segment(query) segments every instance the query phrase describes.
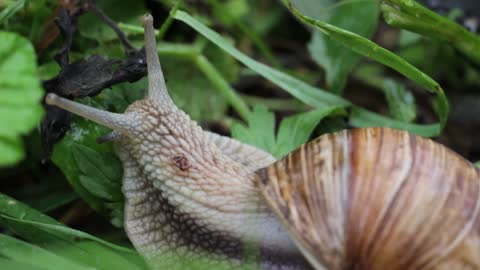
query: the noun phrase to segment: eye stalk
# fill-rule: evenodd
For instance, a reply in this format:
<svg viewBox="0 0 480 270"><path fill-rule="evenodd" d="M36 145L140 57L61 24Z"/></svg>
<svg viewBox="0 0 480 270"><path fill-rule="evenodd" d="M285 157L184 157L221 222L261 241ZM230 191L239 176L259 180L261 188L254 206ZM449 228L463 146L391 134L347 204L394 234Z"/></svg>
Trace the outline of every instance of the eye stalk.
<svg viewBox="0 0 480 270"><path fill-rule="evenodd" d="M168 93L164 78L159 59L156 46L156 41L154 29L153 24L153 18L150 14L144 15L144 38L147 62L148 72L149 87L148 92L148 99L158 102L163 106L171 106L173 103Z"/></svg>
<svg viewBox="0 0 480 270"><path fill-rule="evenodd" d="M123 114L114 113L98 109L88 106L60 97L53 93L49 93L46 97L45 101L49 105L53 105L90 120L102 125L121 132L123 133L127 133L131 132L134 128L136 123L135 118L136 112L131 112Z"/></svg>

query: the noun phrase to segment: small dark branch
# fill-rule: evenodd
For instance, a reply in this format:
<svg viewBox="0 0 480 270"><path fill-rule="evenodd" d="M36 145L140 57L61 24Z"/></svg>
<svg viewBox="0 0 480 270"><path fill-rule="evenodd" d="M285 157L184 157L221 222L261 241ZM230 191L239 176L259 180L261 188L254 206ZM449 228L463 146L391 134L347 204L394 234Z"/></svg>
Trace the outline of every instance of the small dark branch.
<svg viewBox="0 0 480 270"><path fill-rule="evenodd" d="M76 22L76 17L69 15L67 9L60 9L59 13L57 18L55 18L55 22L61 34L65 38L64 44L60 50L55 54L54 58L60 67L65 67L69 62L69 57L70 49L72 44L73 34L76 30L77 20Z"/></svg>
<svg viewBox="0 0 480 270"><path fill-rule="evenodd" d="M85 0L88 4L89 9L115 32L124 47L125 52L127 56L130 54L135 52L136 50L131 44L128 40L126 36L123 31L121 31L116 22L115 22L109 17L99 8L97 6L94 0Z"/></svg>

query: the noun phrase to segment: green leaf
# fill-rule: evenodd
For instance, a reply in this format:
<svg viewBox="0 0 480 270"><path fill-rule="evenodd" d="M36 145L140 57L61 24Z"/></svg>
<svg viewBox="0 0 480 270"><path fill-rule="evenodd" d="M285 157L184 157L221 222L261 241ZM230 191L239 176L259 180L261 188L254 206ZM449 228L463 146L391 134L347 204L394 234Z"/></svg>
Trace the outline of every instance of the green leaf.
<svg viewBox="0 0 480 270"><path fill-rule="evenodd" d="M146 269L142 267L142 261L139 257L133 250L113 244L81 231L69 228L55 220L16 200L0 193L0 226L8 228L20 236L48 250L52 251L56 254L74 261L79 262L83 265L88 265L93 266L97 269Z"/></svg>
<svg viewBox="0 0 480 270"><path fill-rule="evenodd" d="M287 1L289 8L295 16L304 22L316 28L333 39L359 54L381 63L397 71L426 89L430 92L438 95L435 106L437 110L440 122L440 129L435 133L438 134L445 125L448 117L449 108L448 101L440 85L430 77L407 62L397 55L385 49L371 41L359 35L334 26L325 22L311 18L302 14L292 5L290 1Z"/></svg>
<svg viewBox="0 0 480 270"><path fill-rule="evenodd" d="M269 152L273 154L276 150L275 137L275 117L273 113L268 111L267 107L262 105L257 105L247 120L248 124L248 127L236 123L231 127L232 137L240 140L248 144L256 146Z"/></svg>
<svg viewBox="0 0 480 270"><path fill-rule="evenodd" d="M300 11L310 17L327 22L340 28L353 32L366 38L370 38L373 34L377 24L378 12L377 3L373 0L347 1L321 0L293 0L293 2ZM336 93L341 93L345 85L348 75L352 69L360 59L359 55L346 48L320 31L313 31L311 40L308 46L309 51L314 60L325 69L327 86L331 90Z"/></svg>
<svg viewBox="0 0 480 270"><path fill-rule="evenodd" d="M333 110L332 108L326 108L324 109L320 109L298 114L282 119L277 136L277 144L274 156L281 157L296 149L301 145L307 142L315 128L323 118L331 114Z"/></svg>
<svg viewBox="0 0 480 270"><path fill-rule="evenodd" d="M45 194L40 194L41 196L30 198L24 201L31 205L36 209L42 212L47 212L53 210L70 203L76 199L78 199L78 195L71 191L55 190L51 193Z"/></svg>
<svg viewBox="0 0 480 270"><path fill-rule="evenodd" d="M14 33L0 31L0 68L0 166L11 165L24 158L22 139L20 136L25 134L31 130L41 119L43 112L40 104L40 100L43 94L37 72L36 59L34 50L30 42L24 38Z"/></svg>
<svg viewBox="0 0 480 270"><path fill-rule="evenodd" d="M479 169L480 167L480 161L476 161L478 162L474 163L476 167L477 166Z"/></svg>
<svg viewBox="0 0 480 270"><path fill-rule="evenodd" d="M70 129L62 140L54 148L51 159L63 172L72 187L79 196L89 204L94 210L115 220L115 226L122 224L117 221L123 219L123 196L121 192L122 168L120 161L114 153L113 143L98 144L96 139L112 131L107 128L82 118L74 116ZM146 86L146 80L141 80L135 83L126 83L118 85L104 91L95 98L86 98L81 101L95 107L111 110L112 107L118 112L122 112L134 101L143 97ZM112 204L112 202L121 202L121 204Z"/></svg>
<svg viewBox="0 0 480 270"><path fill-rule="evenodd" d="M108 216L113 220L123 220L123 197L121 190L122 172L122 167L120 162L114 153L113 148L111 143L97 144L96 139L108 133L111 130L79 117L75 117L70 129L64 139L55 146L52 156L52 161L62 170L70 184L77 194L90 205L93 209L102 214ZM122 204L112 204L112 202L121 202ZM116 222L115 225L121 225L121 222ZM107 98L108 94L99 99ZM92 106L99 107L98 104ZM120 207L118 209L111 207Z"/></svg>
<svg viewBox="0 0 480 270"><path fill-rule="evenodd" d="M118 246L112 243L103 240L84 232L80 231L61 225L49 224L38 222L14 218L10 217L2 216L3 218L7 218L11 220L20 224L30 225L35 227L47 233L66 239L73 240L77 242L81 240L88 240L93 241L106 247L116 250L120 252L125 252L130 253L134 251L124 247Z"/></svg>
<svg viewBox="0 0 480 270"><path fill-rule="evenodd" d="M70 184L77 194L84 200L95 210L101 213L107 213L107 208L104 201L100 198L96 196L81 184L79 176L83 174L73 156L72 149L78 145L83 145L102 153L113 153L112 144L97 144L95 139L108 133L108 129L89 121L76 117L72 123L71 128L62 141L55 145L51 158L55 165L59 167L65 175ZM117 167L121 164L109 164L109 166ZM119 184L122 179L118 179Z"/></svg>
<svg viewBox="0 0 480 270"><path fill-rule="evenodd" d="M54 219L28 206L23 203L16 200L0 192L0 214L6 215L12 217L28 220L36 221L45 223L50 224L57 224L57 225L61 224Z"/></svg>
<svg viewBox="0 0 480 270"><path fill-rule="evenodd" d="M170 94L176 105L190 115L191 119L206 121L218 120L225 114L228 108L228 104L224 95L219 95L212 84L196 66L191 61L167 56L162 58L162 65L167 81L167 85ZM180 66L183 68L178 68Z"/></svg>
<svg viewBox="0 0 480 270"><path fill-rule="evenodd" d="M148 269L140 255L132 251L124 252L110 249L91 241L83 241L70 245L63 246L49 245L48 249L56 254L86 265L95 269L133 270L146 270ZM79 250L84 250L88 253L79 252Z"/></svg>
<svg viewBox="0 0 480 270"><path fill-rule="evenodd" d="M430 10L413 0L390 0L387 2L382 0L381 8L385 21L390 25L404 29L430 37L439 39L453 46L478 64L480 61L480 37L474 33L470 32L463 27L452 20L442 16Z"/></svg>
<svg viewBox="0 0 480 270"><path fill-rule="evenodd" d="M39 247L0 233L0 254L1 256L20 263L30 262L34 265L41 265L49 269L61 269L84 270L93 270L93 269L79 264L48 251Z"/></svg>
<svg viewBox="0 0 480 270"><path fill-rule="evenodd" d="M118 181L122 176L123 171L118 160L112 160L113 156L106 154L101 154L86 146L78 144L74 144L72 149L71 149L74 160L81 173L79 176L80 183L89 191L94 195L105 200L114 201L122 200L122 193L120 192L121 186L121 182Z"/></svg>
<svg viewBox="0 0 480 270"><path fill-rule="evenodd" d="M389 105L390 113L394 118L404 122L412 122L416 117L416 112L415 99L411 92L407 91L403 85L387 78L384 82L384 90L388 105Z"/></svg>
<svg viewBox="0 0 480 270"><path fill-rule="evenodd" d="M288 117L284 118L280 124L278 133L275 137L275 117L273 113L269 111L264 105L257 105L248 120L248 127L238 123L233 124L231 131L233 138L237 139L245 143L256 146L266 151L279 158L297 148L309 139L313 131L323 118L332 113L334 109L333 107L301 113Z"/></svg>
<svg viewBox="0 0 480 270"><path fill-rule="evenodd" d="M70 228L63 225L48 224L39 222L31 221L5 216L0 214L1 217L10 221L14 224L26 226L40 230L43 233L52 236L51 241L41 242L36 242L45 248L67 257L73 259L86 265L115 265L120 269L135 269L138 262L129 262L122 257L126 256L130 256L136 252L131 249L116 245L98 238L87 233ZM105 269L114 269L109 267ZM88 245L88 249L84 248Z"/></svg>
<svg viewBox="0 0 480 270"><path fill-rule="evenodd" d="M31 264L30 265L31 261L27 260L23 262L19 262L8 259L7 259L0 257L0 269L6 269L25 270L48 270L48 268L42 268Z"/></svg>

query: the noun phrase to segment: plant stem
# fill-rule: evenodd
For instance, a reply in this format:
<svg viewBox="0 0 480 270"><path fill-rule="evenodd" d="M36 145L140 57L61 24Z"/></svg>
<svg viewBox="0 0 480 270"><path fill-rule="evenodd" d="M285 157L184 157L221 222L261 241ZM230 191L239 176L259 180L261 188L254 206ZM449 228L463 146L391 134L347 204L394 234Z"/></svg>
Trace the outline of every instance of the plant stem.
<svg viewBox="0 0 480 270"><path fill-rule="evenodd" d="M468 31L462 26L447 18L437 14L421 5L415 1L411 0L387 0L382 2L381 8L385 21L390 25L431 37L437 38L451 43L457 49L477 63L480 63L480 38L476 35Z"/></svg>
<svg viewBox="0 0 480 270"><path fill-rule="evenodd" d="M250 114L250 110L248 106L245 102L222 76L218 71L209 61L204 55L199 55L193 59L196 65L219 91L224 95L232 106L240 115L244 120L248 119Z"/></svg>
<svg viewBox="0 0 480 270"><path fill-rule="evenodd" d="M279 111L284 111L288 110L295 111L302 111L311 107L295 99L287 98L264 98L256 96L241 95L242 99L246 101L247 103L252 104L262 104L268 107L269 109Z"/></svg>
<svg viewBox="0 0 480 270"><path fill-rule="evenodd" d="M162 40L166 32L172 23L174 19L174 16L179 7L182 2L182 0L177 0L174 5L170 11L168 16L164 23L162 25L159 31L158 37Z"/></svg>
<svg viewBox="0 0 480 270"><path fill-rule="evenodd" d="M180 43L176 43L160 42L157 46L157 50L159 54L167 55L170 56L174 56L186 59L194 59L197 55L201 54L201 50L196 46L185 44Z"/></svg>
<svg viewBox="0 0 480 270"><path fill-rule="evenodd" d="M143 27L136 25L128 24L120 22L119 24L118 22L118 27L123 31L127 33L134 34L144 34L144 30ZM157 36L159 35L159 31L157 30L155 30L155 35Z"/></svg>

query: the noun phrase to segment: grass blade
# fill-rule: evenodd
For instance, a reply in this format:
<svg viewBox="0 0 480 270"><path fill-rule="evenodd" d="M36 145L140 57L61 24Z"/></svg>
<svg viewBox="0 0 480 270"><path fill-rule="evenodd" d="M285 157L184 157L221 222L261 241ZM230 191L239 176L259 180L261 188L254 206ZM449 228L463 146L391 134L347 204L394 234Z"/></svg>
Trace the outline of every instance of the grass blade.
<svg viewBox="0 0 480 270"><path fill-rule="evenodd" d="M438 97L436 107L440 122L440 127L443 128L447 121L449 109L448 101L441 86L430 77L409 63L399 56L387 50L373 42L359 35L342 29L329 24L322 21L311 18L302 14L292 5L290 1L287 1L288 9L298 18L305 23L314 27L345 46L361 55L376 61L397 71L420 86L428 90L429 92L437 94Z"/></svg>
<svg viewBox="0 0 480 270"><path fill-rule="evenodd" d="M232 44L184 11L177 11L175 18L185 23L229 54L245 65L284 90L302 102L315 108L324 109L331 106L332 111L337 108L344 108L352 105L349 101L319 88L310 85L289 75L258 62L239 51ZM410 124L400 122L373 112L361 109L361 113L352 114L350 120L353 125L361 127L367 126L382 126L394 128L400 128L419 135L430 137L438 135L441 131L441 125L437 124L430 125ZM440 103L438 106L439 113L442 124L446 121L448 113L448 103L442 89L439 88ZM429 81L439 87L431 78ZM371 121L378 118L380 122ZM419 71L423 76L429 77ZM402 59L397 56L397 59ZM404 60L401 60L408 65Z"/></svg>

